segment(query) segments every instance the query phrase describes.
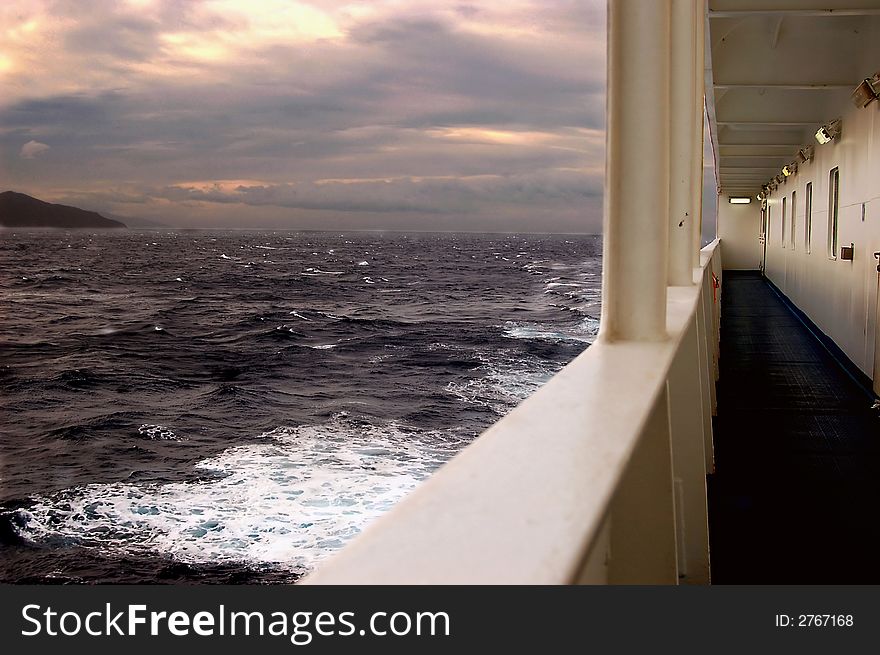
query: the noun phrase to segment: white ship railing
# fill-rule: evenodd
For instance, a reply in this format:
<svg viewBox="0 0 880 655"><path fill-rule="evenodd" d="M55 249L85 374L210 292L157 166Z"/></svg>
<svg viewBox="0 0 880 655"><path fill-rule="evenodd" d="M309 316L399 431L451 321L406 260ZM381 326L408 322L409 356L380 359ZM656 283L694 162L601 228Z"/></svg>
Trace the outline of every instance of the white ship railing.
<svg viewBox="0 0 880 655"><path fill-rule="evenodd" d="M596 342L534 394L486 432L306 580L313 583L416 584L468 583L473 584L649 583L708 582L709 572L705 477L711 462L711 418L717 356L719 297L713 281L721 274L718 241L703 249L698 285L670 288L667 309L669 339L656 342Z"/></svg>
<svg viewBox="0 0 880 655"><path fill-rule="evenodd" d="M721 262L718 240L700 251L705 0L610 0L608 30L608 92L602 319L598 340L539 390L493 426L306 579L306 583L424 584L707 583L709 564L706 476L712 465L712 423L718 352Z"/></svg>

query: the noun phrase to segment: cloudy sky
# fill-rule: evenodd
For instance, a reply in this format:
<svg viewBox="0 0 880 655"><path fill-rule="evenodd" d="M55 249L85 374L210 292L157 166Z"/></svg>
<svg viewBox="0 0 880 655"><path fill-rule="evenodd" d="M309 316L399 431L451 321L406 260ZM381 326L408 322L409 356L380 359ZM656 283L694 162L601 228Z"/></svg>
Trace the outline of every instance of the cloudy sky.
<svg viewBox="0 0 880 655"><path fill-rule="evenodd" d="M483 229L591 232L600 229L604 138L605 0L369 0L181 0L75 1L3 0L0 11L0 185L52 201L173 224L249 227Z"/></svg>

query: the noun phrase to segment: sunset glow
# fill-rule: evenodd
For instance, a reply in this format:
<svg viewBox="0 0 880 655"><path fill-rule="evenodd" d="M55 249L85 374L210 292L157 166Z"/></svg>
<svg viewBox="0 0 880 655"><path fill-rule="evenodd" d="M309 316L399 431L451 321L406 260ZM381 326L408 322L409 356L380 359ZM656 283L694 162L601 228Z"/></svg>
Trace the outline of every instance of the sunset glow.
<svg viewBox="0 0 880 655"><path fill-rule="evenodd" d="M604 123L604 3L595 1L430 2L426 0L345 1L145 0L78 2L19 1L3 3L0 69L5 91L0 101L0 172L14 190L99 211L183 225L321 227L329 217L338 226L381 228L383 210L414 228L482 225L487 229L526 229L536 212L553 216L559 230L596 230L600 224Z"/></svg>

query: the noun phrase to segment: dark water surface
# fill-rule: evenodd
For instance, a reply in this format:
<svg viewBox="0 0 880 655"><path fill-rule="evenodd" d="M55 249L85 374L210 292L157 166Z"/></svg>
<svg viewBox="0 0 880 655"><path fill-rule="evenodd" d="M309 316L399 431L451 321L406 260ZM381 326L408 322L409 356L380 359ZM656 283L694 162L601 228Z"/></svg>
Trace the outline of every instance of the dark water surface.
<svg viewBox="0 0 880 655"><path fill-rule="evenodd" d="M600 240L595 237L519 235L161 231L0 233L0 582L272 582L293 580L363 528L587 346L597 330L600 294Z"/></svg>

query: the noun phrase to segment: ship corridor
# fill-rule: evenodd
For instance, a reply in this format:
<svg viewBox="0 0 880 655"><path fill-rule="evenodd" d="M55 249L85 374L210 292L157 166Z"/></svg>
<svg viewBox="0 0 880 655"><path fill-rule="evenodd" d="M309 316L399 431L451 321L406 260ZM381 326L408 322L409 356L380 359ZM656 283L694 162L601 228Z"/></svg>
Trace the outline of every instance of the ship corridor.
<svg viewBox="0 0 880 655"><path fill-rule="evenodd" d="M869 391L856 382L757 272L724 272L721 329L720 379L717 386L718 414L714 427L716 470L709 478L709 507L712 583L880 583L878 506L880 502L880 414L871 408L873 400Z"/></svg>

